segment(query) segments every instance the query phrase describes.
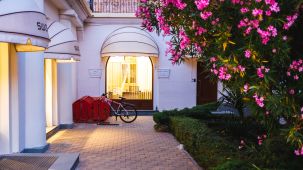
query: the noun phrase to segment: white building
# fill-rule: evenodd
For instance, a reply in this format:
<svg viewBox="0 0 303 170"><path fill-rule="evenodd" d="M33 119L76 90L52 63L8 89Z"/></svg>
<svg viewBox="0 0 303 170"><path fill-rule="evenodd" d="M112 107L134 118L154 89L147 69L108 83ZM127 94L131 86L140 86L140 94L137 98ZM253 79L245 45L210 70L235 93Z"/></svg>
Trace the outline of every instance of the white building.
<svg viewBox="0 0 303 170"><path fill-rule="evenodd" d="M160 110L189 107L215 100L217 96L217 86L210 83L205 79L206 73L200 74L203 65L197 63L197 59L189 58L181 65L172 65L165 53L168 39L153 33L149 33L141 29L141 20L134 15L137 0L92 0L90 5L86 0L1 0L0 4L0 118L0 154L19 152L42 152L47 149L46 136L46 130L56 127L71 128L73 123L72 110L72 103L83 96L99 96L106 92L110 98L116 99L120 96L127 98L128 102L134 103L139 110Z"/></svg>

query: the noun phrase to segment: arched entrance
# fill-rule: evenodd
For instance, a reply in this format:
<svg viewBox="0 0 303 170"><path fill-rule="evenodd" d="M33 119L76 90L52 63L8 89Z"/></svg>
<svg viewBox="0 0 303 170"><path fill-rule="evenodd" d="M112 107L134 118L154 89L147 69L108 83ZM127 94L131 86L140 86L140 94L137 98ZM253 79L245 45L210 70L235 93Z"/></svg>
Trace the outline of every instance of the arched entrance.
<svg viewBox="0 0 303 170"><path fill-rule="evenodd" d="M138 110L153 110L153 65L150 57L159 57L159 49L156 42L150 34L140 28L129 26L118 29L112 32L105 40L101 49L101 57L108 57L106 65L106 75L105 90L111 99L118 100L120 96L126 98L129 103L135 104Z"/></svg>
<svg viewBox="0 0 303 170"><path fill-rule="evenodd" d="M106 91L111 99L115 100L119 100L119 97L123 97L127 99L128 102L136 105L137 109L142 110L153 110L153 69L151 61L149 57L143 56L133 57L135 56L115 56L109 58L107 63L106 70Z"/></svg>

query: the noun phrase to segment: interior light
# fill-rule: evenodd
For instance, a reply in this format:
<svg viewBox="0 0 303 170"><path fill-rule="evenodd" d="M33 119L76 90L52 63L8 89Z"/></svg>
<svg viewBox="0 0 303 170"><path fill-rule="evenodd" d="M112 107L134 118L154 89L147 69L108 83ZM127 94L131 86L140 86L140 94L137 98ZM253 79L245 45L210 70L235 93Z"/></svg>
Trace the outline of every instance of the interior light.
<svg viewBox="0 0 303 170"><path fill-rule="evenodd" d="M57 59L57 61L56 59L57 63L71 63L78 62L81 60L77 60L73 58L65 60L61 59Z"/></svg>

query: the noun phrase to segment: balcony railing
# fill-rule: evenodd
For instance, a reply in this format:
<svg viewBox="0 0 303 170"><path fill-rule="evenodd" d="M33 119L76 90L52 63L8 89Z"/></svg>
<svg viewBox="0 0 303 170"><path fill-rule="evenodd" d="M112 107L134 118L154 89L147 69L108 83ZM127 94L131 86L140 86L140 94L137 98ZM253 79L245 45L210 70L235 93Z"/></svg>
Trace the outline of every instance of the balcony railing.
<svg viewBox="0 0 303 170"><path fill-rule="evenodd" d="M135 13L136 9L137 9L139 0L90 0L87 2L89 2L91 10L95 13L131 13Z"/></svg>

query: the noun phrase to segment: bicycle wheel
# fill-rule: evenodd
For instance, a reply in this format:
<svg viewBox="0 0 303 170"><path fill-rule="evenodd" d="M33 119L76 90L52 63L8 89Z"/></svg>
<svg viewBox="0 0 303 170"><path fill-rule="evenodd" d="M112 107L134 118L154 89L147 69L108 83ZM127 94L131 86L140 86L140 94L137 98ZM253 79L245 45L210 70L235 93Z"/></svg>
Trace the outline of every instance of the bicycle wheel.
<svg viewBox="0 0 303 170"><path fill-rule="evenodd" d="M135 107L130 105L123 105L124 108L121 108L119 112L120 118L123 122L128 123L130 123L136 120L137 116L137 111Z"/></svg>

